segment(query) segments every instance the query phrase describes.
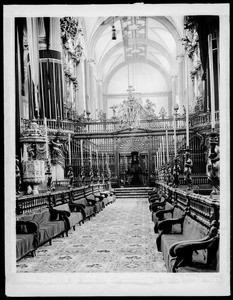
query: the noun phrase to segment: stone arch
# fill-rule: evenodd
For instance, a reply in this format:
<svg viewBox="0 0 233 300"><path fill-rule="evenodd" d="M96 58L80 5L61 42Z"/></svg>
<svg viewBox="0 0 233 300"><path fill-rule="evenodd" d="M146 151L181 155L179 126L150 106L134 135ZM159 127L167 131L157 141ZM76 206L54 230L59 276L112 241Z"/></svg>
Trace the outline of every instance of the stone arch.
<svg viewBox="0 0 233 300"><path fill-rule="evenodd" d="M175 62L174 60L167 50L161 45L153 41L146 39L137 39L137 42L150 46L160 51L160 52L168 61L171 66L172 72L173 73L175 74L176 69L175 66ZM123 42L120 42L108 51L105 55L101 61L98 66L98 77L99 79L103 71L104 66L110 57L118 50L123 46ZM134 41L132 38L131 41Z"/></svg>
<svg viewBox="0 0 233 300"><path fill-rule="evenodd" d="M182 50L182 46L180 41L181 37L176 27L171 20L170 21L167 17L161 16L157 16L153 17L149 17L159 22L164 25L165 29L166 27L172 35L176 43L177 47L177 52L179 53L183 52ZM101 35L108 26L111 26L113 19L113 17L109 17L105 21L101 22L99 26L93 35L88 44L89 53L89 57L92 58L94 57L94 53L96 44ZM122 17L114 17L114 19L115 21L120 19Z"/></svg>

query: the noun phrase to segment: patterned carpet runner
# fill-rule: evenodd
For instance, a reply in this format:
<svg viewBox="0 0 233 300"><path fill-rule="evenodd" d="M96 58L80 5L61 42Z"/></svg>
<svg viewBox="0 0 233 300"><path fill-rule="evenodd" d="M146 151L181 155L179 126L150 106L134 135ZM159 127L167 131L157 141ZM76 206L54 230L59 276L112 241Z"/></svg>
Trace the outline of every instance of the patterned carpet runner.
<svg viewBox="0 0 233 300"><path fill-rule="evenodd" d="M85 272L158 272L166 272L166 268L161 253L157 252L156 241L156 236L153 230L153 223L151 220L151 213L148 208L148 199L117 199L115 203L109 205L101 212L80 226L76 226L76 230L70 229L68 237L60 237L53 239L51 247L48 243L38 249L35 257L27 256L16 263L16 271L21 273L28 272L39 273L48 272L76 272L80 273Z"/></svg>

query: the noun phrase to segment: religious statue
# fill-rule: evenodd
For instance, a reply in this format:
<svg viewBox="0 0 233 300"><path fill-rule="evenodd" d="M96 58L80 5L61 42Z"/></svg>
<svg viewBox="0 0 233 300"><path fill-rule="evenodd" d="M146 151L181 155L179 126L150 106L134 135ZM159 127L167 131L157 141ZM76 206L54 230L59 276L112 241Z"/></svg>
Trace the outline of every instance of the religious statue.
<svg viewBox="0 0 233 300"><path fill-rule="evenodd" d="M81 167L81 171L80 175L81 179L81 182L84 183L85 176L84 167Z"/></svg>
<svg viewBox="0 0 233 300"><path fill-rule="evenodd" d="M179 177L181 170L181 169L178 163L178 159L176 156L174 159L173 174L173 187L177 188L179 185L180 184Z"/></svg>
<svg viewBox="0 0 233 300"><path fill-rule="evenodd" d="M167 185L171 185L172 181L172 170L169 163L167 163L167 169L166 167L167 175Z"/></svg>
<svg viewBox="0 0 233 300"><path fill-rule="evenodd" d="M207 172L208 178L211 183L213 187L213 190L211 194L213 194L218 195L220 190L220 149L218 145L217 146L218 142L217 134L215 133L211 133L209 136L210 150L209 148L207 167Z"/></svg>
<svg viewBox="0 0 233 300"><path fill-rule="evenodd" d="M57 138L53 141L51 141L52 150L52 154L56 154L58 156L63 156L63 152L62 149L63 145L59 140L59 138Z"/></svg>
<svg viewBox="0 0 233 300"><path fill-rule="evenodd" d="M185 153L185 158L184 171L185 181L188 187L187 186L187 190L191 190L192 188L192 179L191 174L193 163L191 158L190 157L190 149L187 148Z"/></svg>
<svg viewBox="0 0 233 300"><path fill-rule="evenodd" d="M19 165L19 161L16 157L16 192L17 196L19 194L19 190L21 185L21 178Z"/></svg>
<svg viewBox="0 0 233 300"><path fill-rule="evenodd" d="M68 172L67 171L67 176L69 179L69 187L72 187L73 186L73 182L74 176L73 169L70 165Z"/></svg>
<svg viewBox="0 0 233 300"><path fill-rule="evenodd" d="M28 145L27 150L28 156L28 160L32 160L36 159L36 144L30 143L32 144Z"/></svg>
<svg viewBox="0 0 233 300"><path fill-rule="evenodd" d="M33 193L33 191L31 185L28 185L27 190L27 195L29 195Z"/></svg>
<svg viewBox="0 0 233 300"><path fill-rule="evenodd" d="M133 186L140 186L144 185L143 178L144 173L143 172L139 162L139 154L137 151L133 151L132 153L131 151L131 157L132 157L131 161L131 165L130 165L126 174L131 176L130 185Z"/></svg>
<svg viewBox="0 0 233 300"><path fill-rule="evenodd" d="M45 173L45 175L49 176L47 178L47 190L49 191L51 190L52 182L52 178L51 167L49 162L47 162L47 169Z"/></svg>

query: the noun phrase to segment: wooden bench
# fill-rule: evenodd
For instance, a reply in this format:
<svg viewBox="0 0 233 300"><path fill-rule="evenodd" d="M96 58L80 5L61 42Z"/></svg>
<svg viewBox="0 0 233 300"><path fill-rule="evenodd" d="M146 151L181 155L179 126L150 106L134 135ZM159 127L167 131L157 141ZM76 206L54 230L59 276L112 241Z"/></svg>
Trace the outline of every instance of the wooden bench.
<svg viewBox="0 0 233 300"><path fill-rule="evenodd" d="M35 253L35 250L40 246L48 242L52 245L52 239L60 235L64 236L64 232L68 237L68 231L67 224L64 219L64 216L62 212L54 212L50 209L48 209L38 212L34 212L31 214L27 214L18 216L16 222L16 254L17 252L16 258L19 259L26 255L26 254L30 252Z"/></svg>
<svg viewBox="0 0 233 300"><path fill-rule="evenodd" d="M109 204L114 202L116 200L115 193L114 189L106 190L102 190L104 189L99 186L95 185L96 186L92 186L92 190L95 197L100 199L102 202L104 207L105 207Z"/></svg>
<svg viewBox="0 0 233 300"><path fill-rule="evenodd" d="M93 187L91 186L84 188L84 197L85 197L87 201L93 201L91 202L95 204L95 213L99 213L102 209L103 211L104 206L102 202L103 198L103 196L99 195L101 196L94 195L93 191Z"/></svg>
<svg viewBox="0 0 233 300"><path fill-rule="evenodd" d="M96 201L86 199L84 191L85 187L81 187L79 188L75 188L71 190L70 198L71 196L70 204L74 206L82 212L83 216L83 220L88 219L96 214Z"/></svg>
<svg viewBox="0 0 233 300"><path fill-rule="evenodd" d="M163 215L163 220L158 221L158 235L156 241L158 251L162 252L163 256L168 272L191 272L192 269L195 272L214 272L218 271L218 252L219 234L218 230L219 224L219 205L207 199L202 196L198 196L194 194L186 194L182 191L176 191L177 203L169 212L173 218L168 217L164 218L164 212L157 212L155 216L159 217Z"/></svg>
<svg viewBox="0 0 233 300"><path fill-rule="evenodd" d="M63 204L53 207L54 210L56 210L64 212L64 218L68 223L68 228L73 228L74 231L77 224L81 225L82 221L83 223L84 217L82 211L76 205L72 205L72 203L67 203Z"/></svg>
<svg viewBox="0 0 233 300"><path fill-rule="evenodd" d="M167 197L162 199L164 199L161 204L157 204L157 207L155 206L156 202L152 207L152 220L154 223L154 232L158 234L158 224L163 220L170 218L178 218L182 216L183 215L187 205L187 198L183 197L183 199L179 198L179 203L176 198L170 193L164 196Z"/></svg>
<svg viewBox="0 0 233 300"><path fill-rule="evenodd" d="M37 232L37 228L36 224L26 221L21 221L17 220L16 223L16 260L18 260L30 253L33 256L35 256L35 252L37 247L37 241L36 236Z"/></svg>

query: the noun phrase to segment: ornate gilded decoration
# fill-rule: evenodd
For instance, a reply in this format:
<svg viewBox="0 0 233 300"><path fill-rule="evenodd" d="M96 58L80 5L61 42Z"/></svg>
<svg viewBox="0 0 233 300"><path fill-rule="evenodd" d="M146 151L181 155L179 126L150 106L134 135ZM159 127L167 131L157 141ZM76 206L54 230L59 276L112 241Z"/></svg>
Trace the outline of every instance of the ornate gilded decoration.
<svg viewBox="0 0 233 300"><path fill-rule="evenodd" d="M164 107L163 106L160 110L159 114L162 119L164 119L166 117L167 113Z"/></svg>
<svg viewBox="0 0 233 300"><path fill-rule="evenodd" d="M36 143L45 143L45 129L43 125L38 125L35 120L30 121L28 119L26 123L25 121L25 130L21 133L20 142L25 143L35 142Z"/></svg>
<svg viewBox="0 0 233 300"><path fill-rule="evenodd" d="M80 29L78 25L79 25L77 19L73 17L65 17L60 19L61 35L62 39L65 41L66 41L70 38L74 38Z"/></svg>
<svg viewBox="0 0 233 300"><path fill-rule="evenodd" d="M142 127L141 126L141 120L151 120L156 118L155 110L155 106L156 107L154 103L148 99L146 99L146 103L144 106L140 95L134 94L133 92L134 90L132 86L129 86L128 90L129 94L126 100L125 100L118 106L111 107L113 110L114 119L121 122L120 129L129 128L133 129Z"/></svg>
<svg viewBox="0 0 233 300"><path fill-rule="evenodd" d="M60 164L63 168L65 165L65 154L67 151L67 144L66 146L67 140L65 143L60 141L58 137L54 138L56 139L50 141L50 148L51 158L51 162L53 165Z"/></svg>
<svg viewBox="0 0 233 300"><path fill-rule="evenodd" d="M149 150L150 144L147 137L131 137L127 139L118 139L118 141L117 142L119 151L123 153L124 152L128 152L137 151L140 153L142 153Z"/></svg>
<svg viewBox="0 0 233 300"><path fill-rule="evenodd" d="M25 125L25 130L21 133L20 142L26 145L27 153L28 160L45 160L46 156L46 140L45 129L44 125L39 125L34 121L28 121Z"/></svg>

